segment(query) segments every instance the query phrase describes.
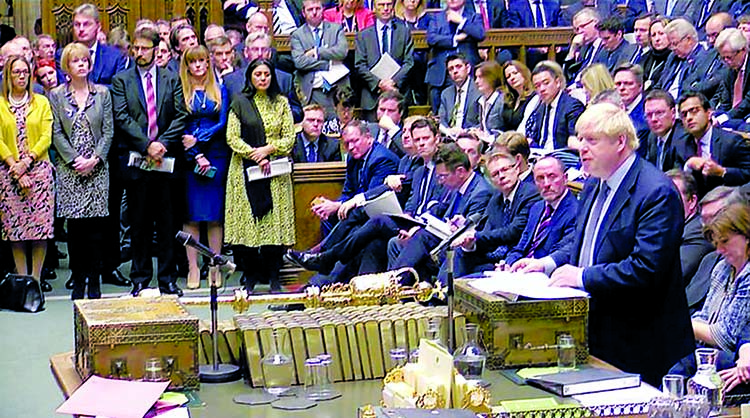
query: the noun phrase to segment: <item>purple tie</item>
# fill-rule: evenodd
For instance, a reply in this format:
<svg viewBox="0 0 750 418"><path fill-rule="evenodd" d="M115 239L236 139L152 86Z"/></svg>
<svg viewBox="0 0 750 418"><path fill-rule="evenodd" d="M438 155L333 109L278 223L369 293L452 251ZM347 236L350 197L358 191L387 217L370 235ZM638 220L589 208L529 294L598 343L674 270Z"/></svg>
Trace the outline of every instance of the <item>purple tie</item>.
<svg viewBox="0 0 750 418"><path fill-rule="evenodd" d="M549 233L549 228L551 223L552 211L552 207L546 203L545 209L541 217L532 240L532 244L529 250L527 257L529 258L533 258L535 253L539 248L542 242L546 238Z"/></svg>
<svg viewBox="0 0 750 418"><path fill-rule="evenodd" d="M146 80L146 102L148 121L148 137L152 142L156 139L158 129L157 124L156 99L152 79L151 81L152 76L150 72L145 74Z"/></svg>

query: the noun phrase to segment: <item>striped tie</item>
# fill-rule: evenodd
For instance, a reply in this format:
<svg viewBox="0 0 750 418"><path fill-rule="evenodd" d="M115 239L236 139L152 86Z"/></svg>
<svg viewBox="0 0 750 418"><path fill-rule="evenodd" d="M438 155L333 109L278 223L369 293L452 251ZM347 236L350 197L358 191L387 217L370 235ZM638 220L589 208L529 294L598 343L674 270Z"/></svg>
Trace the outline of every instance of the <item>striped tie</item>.
<svg viewBox="0 0 750 418"><path fill-rule="evenodd" d="M527 255L527 258L533 258L535 253L539 248L548 235L551 222L552 212L552 207L547 204L536 229L535 233L533 237L531 246Z"/></svg>
<svg viewBox="0 0 750 418"><path fill-rule="evenodd" d="M157 120L156 101L153 83L151 79L152 75L149 71L145 76L146 78L146 102L148 122L148 129L147 133L150 140L153 141L156 139L158 129L157 124Z"/></svg>

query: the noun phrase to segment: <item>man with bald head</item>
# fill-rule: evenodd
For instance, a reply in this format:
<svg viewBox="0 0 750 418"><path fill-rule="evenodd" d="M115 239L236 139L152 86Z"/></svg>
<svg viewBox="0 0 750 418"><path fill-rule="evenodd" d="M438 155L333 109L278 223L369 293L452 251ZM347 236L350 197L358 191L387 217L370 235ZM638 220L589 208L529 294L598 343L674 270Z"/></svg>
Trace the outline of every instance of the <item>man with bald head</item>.
<svg viewBox="0 0 750 418"><path fill-rule="evenodd" d="M625 371L640 374L645 382L657 386L672 364L693 351L695 347L681 272L679 251L684 222L681 199L672 182L659 170L635 154L639 144L632 122L625 111L607 102L590 106L580 117L576 125L583 170L590 175L581 196L581 206L574 238L571 244L541 259L523 258L511 266L514 271L544 271L551 274L551 286L572 287L586 290L590 295L589 328L589 353Z"/></svg>

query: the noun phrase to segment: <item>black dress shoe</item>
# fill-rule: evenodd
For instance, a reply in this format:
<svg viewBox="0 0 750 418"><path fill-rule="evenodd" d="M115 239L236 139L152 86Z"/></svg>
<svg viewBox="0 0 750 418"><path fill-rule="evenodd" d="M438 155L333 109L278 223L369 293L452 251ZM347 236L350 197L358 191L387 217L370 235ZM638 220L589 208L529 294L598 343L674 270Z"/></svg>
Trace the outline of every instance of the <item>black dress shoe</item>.
<svg viewBox="0 0 750 418"><path fill-rule="evenodd" d="M40 283L40 287L43 292L51 292L53 289L51 285L45 280L41 280Z"/></svg>
<svg viewBox="0 0 750 418"><path fill-rule="evenodd" d="M284 256L284 259L298 266L311 271L320 271L325 270L320 254L313 254L306 252L301 252L289 249Z"/></svg>
<svg viewBox="0 0 750 418"><path fill-rule="evenodd" d="M101 282L105 284L110 284L118 286L127 287L133 284L130 279L126 278L117 268L110 273L105 273L101 275L102 280Z"/></svg>
<svg viewBox="0 0 750 418"><path fill-rule="evenodd" d="M75 285L74 283L74 279L71 274L71 276L65 283L65 288L69 290L73 290Z"/></svg>
<svg viewBox="0 0 750 418"><path fill-rule="evenodd" d="M147 287L144 282L133 282L133 287L131 293L134 296L138 296L138 295L143 289L147 288Z"/></svg>
<svg viewBox="0 0 750 418"><path fill-rule="evenodd" d="M53 280L57 279L57 275L54 269L48 268L43 268L41 274L41 279L49 281L49 280Z"/></svg>
<svg viewBox="0 0 750 418"><path fill-rule="evenodd" d="M173 294L179 296L183 296L183 291L174 283L167 283L169 284L159 286L159 289L162 294Z"/></svg>

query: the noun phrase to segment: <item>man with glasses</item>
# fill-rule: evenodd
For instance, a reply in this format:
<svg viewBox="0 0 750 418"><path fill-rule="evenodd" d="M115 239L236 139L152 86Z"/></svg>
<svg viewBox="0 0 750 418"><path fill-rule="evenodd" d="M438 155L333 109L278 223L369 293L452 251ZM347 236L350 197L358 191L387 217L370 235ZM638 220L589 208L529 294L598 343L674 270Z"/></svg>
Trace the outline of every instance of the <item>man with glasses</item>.
<svg viewBox="0 0 750 418"><path fill-rule="evenodd" d="M245 46L243 50L243 55L248 63L256 59L263 59L270 60L272 55L271 40L270 36L264 32L253 32L248 35L245 40ZM293 117L295 123L300 123L303 118L303 110L294 87L292 75L278 68L275 68L276 79L283 95L287 97L292 111ZM230 97L242 92L245 86L247 65L245 65L224 76L224 82Z"/></svg>
<svg viewBox="0 0 750 418"><path fill-rule="evenodd" d="M575 33L568 50L568 54L565 59L564 63L565 73L569 80L576 80L582 71L592 63L598 52L601 46L601 42L597 26L601 19L596 9L587 7L582 9L573 16L572 23Z"/></svg>
<svg viewBox="0 0 750 418"><path fill-rule="evenodd" d="M683 145L677 145L686 139L681 121L676 118L675 105L675 99L664 90L654 89L647 94L644 100L644 112L649 131L646 141L641 142L638 152L643 157L664 172L674 168L682 168L684 161L676 152L676 147L682 149Z"/></svg>
<svg viewBox="0 0 750 418"><path fill-rule="evenodd" d="M157 273L159 288L162 293L182 295L182 291L176 285L176 277L173 238L182 225L180 215L184 209L179 203L185 193L180 172L184 159L181 139L187 114L180 79L178 75L155 65L155 50L161 40L155 28L144 26L136 31L131 49L135 56L135 67L119 73L113 78L112 91L116 145L120 163L111 165L124 167L120 173L128 198L128 206L132 235L132 266L130 276L133 283L132 293L136 295L148 285L153 275L152 254L156 253L158 258ZM171 170L164 166L164 171L152 171L141 169L139 164L129 165L130 157L134 152L146 158L150 165L159 166L165 163L167 158L173 158L174 165ZM152 240L156 232L158 246L152 249Z"/></svg>
<svg viewBox="0 0 750 418"><path fill-rule="evenodd" d="M740 136L712 126L711 121L712 111L710 103L701 93L687 92L679 100L679 111L686 131L690 136L683 144L682 150L678 150L686 162L684 166L685 170L692 171L698 185L699 196L703 196L706 192L720 185L737 186L750 182L750 144Z"/></svg>
<svg viewBox="0 0 750 418"><path fill-rule="evenodd" d="M394 6L395 0L374 0L376 20L375 24L358 33L356 38L355 63L356 71L363 81L361 93L361 107L365 113L365 118L371 121L375 120L375 111L378 96L382 93L390 91L396 91L407 92L410 88L404 85L408 74L414 64L413 53L413 44L410 30L403 21L394 18ZM381 78L372 73L371 69L387 55L399 65L398 71L390 77Z"/></svg>
<svg viewBox="0 0 750 418"><path fill-rule="evenodd" d="M729 69L720 87L718 98L713 103L717 111L726 113L714 117L722 126L735 129L739 128L750 114L750 79L750 69L748 61L747 41L740 29L729 28L722 31L717 37L715 46L718 53Z"/></svg>
<svg viewBox="0 0 750 418"><path fill-rule="evenodd" d="M636 129L640 142L644 143L649 132L644 113L643 88L643 71L640 65L636 65L626 62L615 69L613 75L615 86L632 121Z"/></svg>

